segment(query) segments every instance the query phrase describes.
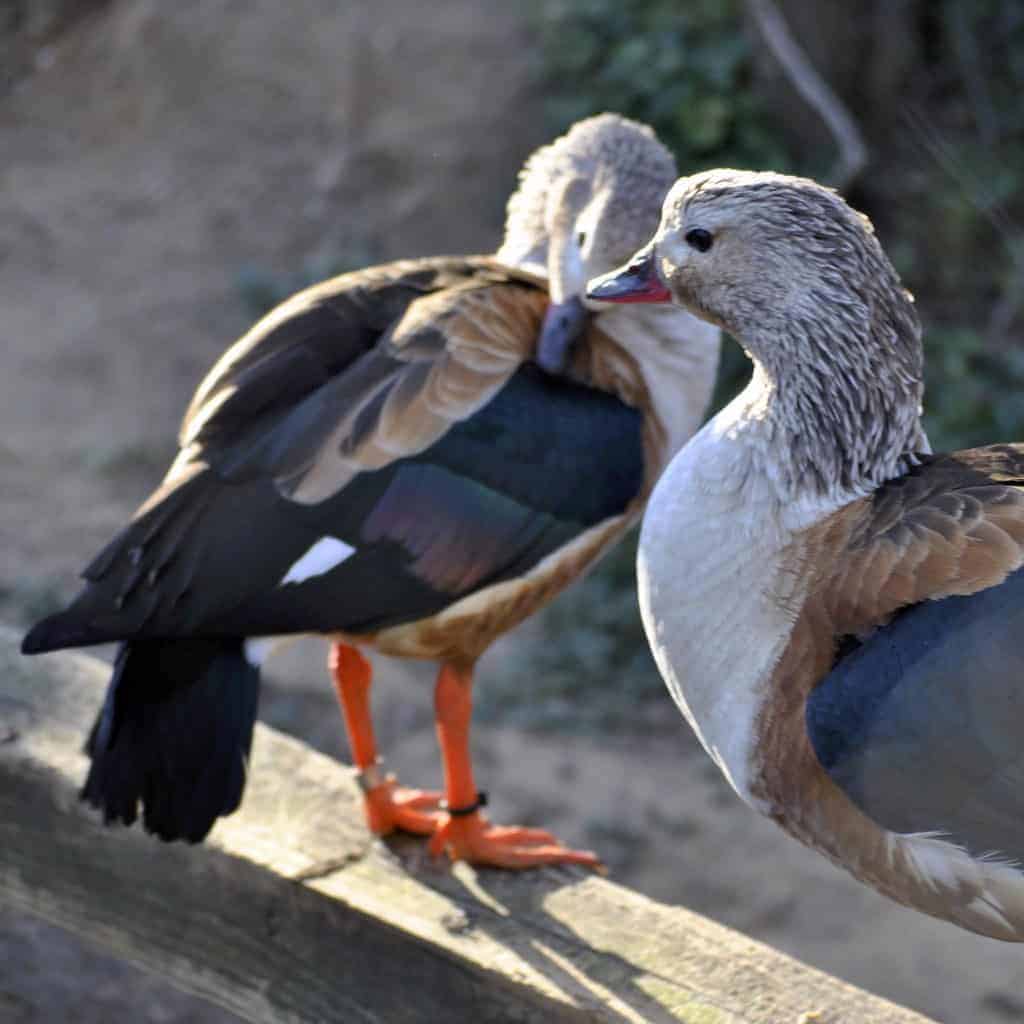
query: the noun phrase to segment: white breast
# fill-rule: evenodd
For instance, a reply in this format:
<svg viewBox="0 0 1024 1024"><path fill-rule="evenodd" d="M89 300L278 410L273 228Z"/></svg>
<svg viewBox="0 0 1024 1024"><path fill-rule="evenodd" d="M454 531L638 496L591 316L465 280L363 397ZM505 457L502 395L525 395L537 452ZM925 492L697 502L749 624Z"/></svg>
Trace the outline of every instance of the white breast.
<svg viewBox="0 0 1024 1024"><path fill-rule="evenodd" d="M643 522L638 559L639 600L647 637L662 676L680 710L739 795L750 804L750 766L754 726L770 676L785 647L804 595L800 578L784 571L783 553L795 530L826 513L821 502L811 509L783 505L769 477L759 467L758 444L738 431L728 409L711 421L673 461L654 490Z"/></svg>

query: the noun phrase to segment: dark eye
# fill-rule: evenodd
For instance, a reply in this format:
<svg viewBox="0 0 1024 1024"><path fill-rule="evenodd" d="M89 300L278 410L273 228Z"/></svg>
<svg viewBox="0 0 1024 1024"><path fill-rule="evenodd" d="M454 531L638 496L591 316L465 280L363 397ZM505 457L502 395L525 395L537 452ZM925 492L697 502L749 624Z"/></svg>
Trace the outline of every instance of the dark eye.
<svg viewBox="0 0 1024 1024"><path fill-rule="evenodd" d="M586 241L587 235L585 231L580 231L577 235L576 239L577 245L579 248L583 247Z"/></svg>
<svg viewBox="0 0 1024 1024"><path fill-rule="evenodd" d="M685 236L685 241L692 247L700 252L706 252L711 248L713 241L713 237L711 233L704 229L696 228L689 231Z"/></svg>

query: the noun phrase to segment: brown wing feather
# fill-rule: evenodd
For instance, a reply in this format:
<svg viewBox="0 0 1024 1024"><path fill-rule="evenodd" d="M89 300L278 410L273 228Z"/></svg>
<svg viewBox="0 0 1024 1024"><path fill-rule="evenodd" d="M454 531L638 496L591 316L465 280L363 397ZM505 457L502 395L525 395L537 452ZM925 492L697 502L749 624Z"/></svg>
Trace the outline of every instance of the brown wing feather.
<svg viewBox="0 0 1024 1024"><path fill-rule="evenodd" d="M519 365L532 354L548 296L535 276L505 267L488 257L439 258L393 263L342 276L307 289L273 311L225 353L198 388L180 430L183 453L170 474L175 480L190 463L206 462L231 480L265 475L276 479L283 493L300 502L320 501L339 490L360 470L380 467L430 446L456 422L472 414L498 392Z"/></svg>
<svg viewBox="0 0 1024 1024"><path fill-rule="evenodd" d="M199 386L185 414L180 433L181 446L215 444L219 434L242 429L269 406L283 408L356 360L359 356L374 347L416 298L452 288L478 275L482 277L492 273L484 260L442 258L395 262L352 272L318 283L290 297L266 315L223 353Z"/></svg>
<svg viewBox="0 0 1024 1024"><path fill-rule="evenodd" d="M547 300L546 292L518 281L455 288L414 301L373 357L389 361L381 388L368 393L361 408L350 413L323 437L312 463L288 491L295 500L312 503L333 495L359 471L383 466L399 458L421 452L443 436L454 423L464 420L493 398L517 369L533 352Z"/></svg>
<svg viewBox="0 0 1024 1024"><path fill-rule="evenodd" d="M905 476L886 485L873 495L849 504L814 531L807 543L822 556L815 561L827 568L819 574L812 598L830 608L837 633L859 634L881 623L900 608L920 601L973 593L999 583L1024 562L1024 445L1002 445L929 458Z"/></svg>

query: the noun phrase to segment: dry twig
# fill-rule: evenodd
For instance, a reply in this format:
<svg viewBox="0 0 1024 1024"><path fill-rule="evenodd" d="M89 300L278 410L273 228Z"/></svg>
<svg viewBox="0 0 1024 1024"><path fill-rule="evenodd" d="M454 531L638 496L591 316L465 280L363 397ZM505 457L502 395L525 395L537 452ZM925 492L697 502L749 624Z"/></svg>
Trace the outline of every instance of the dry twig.
<svg viewBox="0 0 1024 1024"><path fill-rule="evenodd" d="M806 54L794 38L782 14L772 0L746 0L747 6L755 20L766 43L799 94L820 116L833 136L839 149L839 158L830 175L831 183L840 189L845 189L855 180L867 165L868 151L860 131L852 116L830 87L814 68Z"/></svg>

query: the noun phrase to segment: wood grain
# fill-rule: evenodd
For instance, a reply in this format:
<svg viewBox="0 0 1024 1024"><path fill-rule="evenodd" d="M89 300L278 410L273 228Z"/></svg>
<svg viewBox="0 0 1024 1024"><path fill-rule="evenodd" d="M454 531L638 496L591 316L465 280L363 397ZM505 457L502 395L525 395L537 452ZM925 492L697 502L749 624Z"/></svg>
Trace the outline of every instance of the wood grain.
<svg viewBox="0 0 1024 1024"><path fill-rule="evenodd" d="M137 830L105 829L75 796L86 767L80 744L105 685L108 668L88 655L61 654L30 660L18 655L15 634L0 629L0 899L63 926L252 1022L359 1022L389 1024L427 1020L527 1022L691 1022L697 1024L796 1024L802 1016L819 1024L924 1024L924 1018L846 985L683 909L659 904L603 879L568 868L516 875L433 862L415 839L381 844L364 830L351 770L267 728L257 730L248 791L241 812L219 824L204 847L159 844Z"/></svg>

